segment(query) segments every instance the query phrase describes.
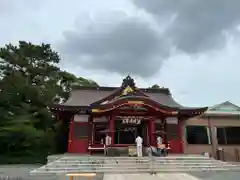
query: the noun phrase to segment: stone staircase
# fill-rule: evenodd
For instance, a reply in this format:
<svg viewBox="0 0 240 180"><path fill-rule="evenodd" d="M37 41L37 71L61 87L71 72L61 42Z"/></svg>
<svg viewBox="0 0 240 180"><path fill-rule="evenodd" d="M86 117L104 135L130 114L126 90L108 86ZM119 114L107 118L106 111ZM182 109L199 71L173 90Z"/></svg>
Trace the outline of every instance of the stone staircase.
<svg viewBox="0 0 240 180"><path fill-rule="evenodd" d="M71 172L85 172L108 173L149 173L153 172L157 173L180 172L190 172L213 171L240 170L240 166L216 160L208 157L197 155L170 155L167 157L144 157L140 158L132 157L112 157L82 156L78 156L74 155L68 156L58 158L57 160L53 160L46 165L36 169L30 172L30 174L63 174Z"/></svg>

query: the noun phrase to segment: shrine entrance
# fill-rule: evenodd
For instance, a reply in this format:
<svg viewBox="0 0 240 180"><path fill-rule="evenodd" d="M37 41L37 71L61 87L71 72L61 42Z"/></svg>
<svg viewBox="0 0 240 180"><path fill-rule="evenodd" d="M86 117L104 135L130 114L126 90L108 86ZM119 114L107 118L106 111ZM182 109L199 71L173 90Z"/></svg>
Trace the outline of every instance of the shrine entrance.
<svg viewBox="0 0 240 180"><path fill-rule="evenodd" d="M122 145L130 145L135 144L135 140L137 136L138 136L142 137L144 141L143 144L146 145L149 143L148 130L148 122L141 117L126 116L122 117L123 116L118 116L116 117L115 126L115 144Z"/></svg>
<svg viewBox="0 0 240 180"><path fill-rule="evenodd" d="M115 144L134 144L135 140L137 136L137 127L126 127L120 128L120 126L117 130L116 128L115 140Z"/></svg>

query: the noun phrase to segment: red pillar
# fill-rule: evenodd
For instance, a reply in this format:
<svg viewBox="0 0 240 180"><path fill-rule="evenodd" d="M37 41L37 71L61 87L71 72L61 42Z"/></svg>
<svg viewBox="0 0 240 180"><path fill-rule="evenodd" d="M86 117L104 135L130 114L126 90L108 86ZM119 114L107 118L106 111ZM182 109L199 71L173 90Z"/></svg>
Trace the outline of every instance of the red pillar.
<svg viewBox="0 0 240 180"><path fill-rule="evenodd" d="M184 153L184 145L183 138L183 134L182 127L183 129L182 125L183 125L181 118L178 117L178 133L180 144L180 153Z"/></svg>
<svg viewBox="0 0 240 180"><path fill-rule="evenodd" d="M143 123L144 130L144 132L143 136L144 134L143 138L143 142L144 146L148 146L150 142L149 139L149 130L144 129L146 128L149 129L148 124L146 125L144 120L141 120L142 125Z"/></svg>
<svg viewBox="0 0 240 180"><path fill-rule="evenodd" d="M148 121L148 138L149 136L148 141L149 145L153 144L152 143L151 139L152 141L152 124L151 126L152 122L152 121L151 117Z"/></svg>
<svg viewBox="0 0 240 180"><path fill-rule="evenodd" d="M93 117L91 116L89 116L88 121L89 134L88 137L88 146L91 146L93 143Z"/></svg>
<svg viewBox="0 0 240 180"><path fill-rule="evenodd" d="M69 130L68 145L68 152L72 152L72 146L73 134L72 136L73 132L72 133L73 129L73 118L72 118L69 123Z"/></svg>
<svg viewBox="0 0 240 180"><path fill-rule="evenodd" d="M115 115L111 115L109 121L109 125L110 135L112 139L112 144L115 144L115 122L116 116Z"/></svg>
<svg viewBox="0 0 240 180"><path fill-rule="evenodd" d="M163 142L164 144L168 144L167 139L167 125L166 118L164 118L162 120L163 126L163 130L165 133L164 132L162 139L163 137Z"/></svg>
<svg viewBox="0 0 240 180"><path fill-rule="evenodd" d="M156 129L156 121L155 123L156 117L152 117L149 121L150 125L149 123L150 127L149 129L150 139L150 145L155 146L156 146L156 133L155 135Z"/></svg>

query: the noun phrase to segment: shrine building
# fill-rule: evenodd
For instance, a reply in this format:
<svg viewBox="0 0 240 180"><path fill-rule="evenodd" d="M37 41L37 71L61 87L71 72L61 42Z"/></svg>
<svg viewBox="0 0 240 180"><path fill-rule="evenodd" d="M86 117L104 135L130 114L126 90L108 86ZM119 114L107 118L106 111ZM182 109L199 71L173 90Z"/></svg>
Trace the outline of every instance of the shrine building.
<svg viewBox="0 0 240 180"><path fill-rule="evenodd" d="M125 148L131 145L135 144L135 139L138 134L143 138L143 146L147 147L148 145L156 146L156 139L160 134L163 138L164 143L168 143L171 148L169 153L184 153L184 132L183 123L190 118L202 115L207 109L206 107L198 108L193 108L185 107L177 103L172 97L169 89L165 88L154 89L148 88L145 89L136 87L133 79L128 75L123 81L121 87L88 87L82 86L73 88L67 101L61 104L54 104L49 106L59 119L68 122L69 129L68 142L68 152L73 153L91 153L98 150L103 150L103 140L108 133L112 138L112 143L111 147L121 148Z"/></svg>

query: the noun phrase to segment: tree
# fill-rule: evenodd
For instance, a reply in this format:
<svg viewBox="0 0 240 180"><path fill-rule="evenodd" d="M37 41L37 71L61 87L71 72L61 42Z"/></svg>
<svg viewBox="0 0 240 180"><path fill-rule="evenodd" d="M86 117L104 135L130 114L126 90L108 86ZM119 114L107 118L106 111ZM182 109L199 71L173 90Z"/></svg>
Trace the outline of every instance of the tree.
<svg viewBox="0 0 240 180"><path fill-rule="evenodd" d="M160 89L160 86L156 84L155 84L149 88L153 89Z"/></svg>
<svg viewBox="0 0 240 180"><path fill-rule="evenodd" d="M60 74L59 84L61 88L62 92L62 94L60 94L60 97L67 99L70 91L71 91L73 85L82 86L92 86L97 87L99 86L95 81L83 78L84 77L77 77L74 75L70 73L65 71L61 71ZM59 101L59 99L56 100Z"/></svg>
<svg viewBox="0 0 240 180"><path fill-rule="evenodd" d="M44 44L36 45L29 42L21 41L16 45L8 44L1 48L0 49L0 147L8 147L5 153L14 153L11 151L25 151L27 146L31 147L33 152L37 150L32 147L35 142L40 142L39 138L42 137L45 132L49 132L49 129L56 123L51 112L48 111L47 105L67 98L73 83L77 83L81 85L97 86L96 82L82 78L78 78L74 75L59 68L58 64L60 60L58 53L52 50L50 44ZM11 138L13 134L21 139L15 138ZM38 150L42 150L35 144Z"/></svg>
<svg viewBox="0 0 240 180"><path fill-rule="evenodd" d="M1 73L1 90L2 96L8 97L4 100L8 102L4 107L11 111L8 115L6 119L11 119L11 115L15 117L19 115L26 114L31 114L34 125L43 129L47 128L52 120L51 116L46 109L46 105L50 103L55 96L60 95L62 91L60 87L58 87L57 82L60 78L60 70L57 66L60 60L57 52L52 51L49 44L34 45L23 41L19 41L19 46L15 46L11 44L7 45L3 48L0 49L0 58L2 58L1 63L0 69Z"/></svg>

